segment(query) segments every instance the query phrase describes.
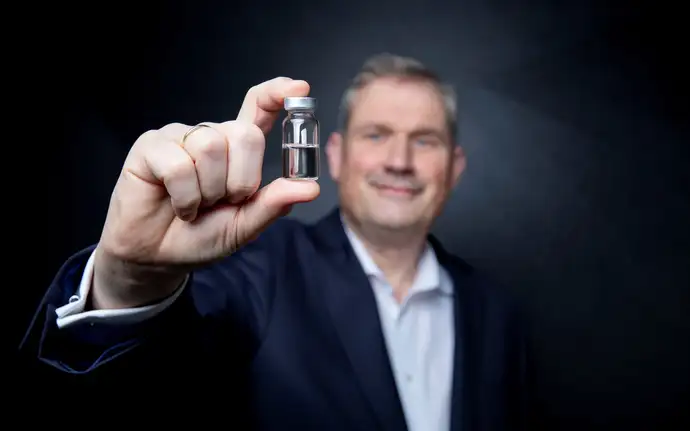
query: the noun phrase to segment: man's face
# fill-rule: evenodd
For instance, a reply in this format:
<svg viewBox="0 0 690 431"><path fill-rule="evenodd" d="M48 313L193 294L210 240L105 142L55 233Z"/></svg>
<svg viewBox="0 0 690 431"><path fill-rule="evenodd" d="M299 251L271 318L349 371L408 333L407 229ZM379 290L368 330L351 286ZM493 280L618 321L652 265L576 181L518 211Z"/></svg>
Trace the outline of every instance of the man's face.
<svg viewBox="0 0 690 431"><path fill-rule="evenodd" d="M390 78L380 78L359 90L353 102L348 126L344 136L336 133L329 138L327 153L330 171L334 180L339 184L341 207L361 223L372 224L389 229L428 228L445 203L450 191L458 180L465 166L465 159L461 148L453 143L448 129L442 96L432 85L419 81Z"/></svg>

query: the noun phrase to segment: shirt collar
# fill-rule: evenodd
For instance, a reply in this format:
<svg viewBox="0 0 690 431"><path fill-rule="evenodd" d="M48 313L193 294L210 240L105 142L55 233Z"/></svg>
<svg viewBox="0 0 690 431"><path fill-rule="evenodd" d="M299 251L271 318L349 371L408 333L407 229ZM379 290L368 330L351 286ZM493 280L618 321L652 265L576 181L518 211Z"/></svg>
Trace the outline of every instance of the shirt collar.
<svg viewBox="0 0 690 431"><path fill-rule="evenodd" d="M441 272L441 266L438 261L432 246L427 242L418 263L416 278L413 286L413 290L418 291L431 291L437 289L446 294L452 294L452 286L447 283L442 283ZM343 227L350 244L366 275L370 277L376 277L385 280L384 274L374 261L362 242L341 216Z"/></svg>

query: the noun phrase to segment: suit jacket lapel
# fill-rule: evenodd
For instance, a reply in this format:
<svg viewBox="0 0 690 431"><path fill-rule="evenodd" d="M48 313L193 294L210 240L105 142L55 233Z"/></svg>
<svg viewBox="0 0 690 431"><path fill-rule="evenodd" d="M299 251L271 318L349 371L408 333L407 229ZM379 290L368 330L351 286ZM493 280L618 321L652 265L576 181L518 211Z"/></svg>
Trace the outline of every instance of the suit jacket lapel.
<svg viewBox="0 0 690 431"><path fill-rule="evenodd" d="M481 296L476 294L476 290L473 285L475 281L471 275L472 269L470 265L445 251L438 240L430 235L430 241L434 249L440 264L447 270L453 280L454 288L454 308L455 338L454 361L451 409L451 431L468 431L478 429L477 416L479 405L479 381L481 363L482 317L481 313L482 307Z"/></svg>
<svg viewBox="0 0 690 431"><path fill-rule="evenodd" d="M324 287L324 294L334 325L359 384L377 419L382 430L403 431L407 429L405 420L380 323L376 302L369 281L350 246L341 222L339 211L334 211L314 226L317 243L331 258L327 260L333 264L332 275Z"/></svg>

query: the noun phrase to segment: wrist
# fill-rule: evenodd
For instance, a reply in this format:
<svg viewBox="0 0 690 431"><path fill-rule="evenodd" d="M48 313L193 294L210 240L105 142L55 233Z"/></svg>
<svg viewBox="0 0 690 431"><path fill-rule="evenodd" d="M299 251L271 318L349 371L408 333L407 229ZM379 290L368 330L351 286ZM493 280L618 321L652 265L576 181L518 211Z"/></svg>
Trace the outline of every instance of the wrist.
<svg viewBox="0 0 690 431"><path fill-rule="evenodd" d="M151 303L158 302L172 294L182 284L188 272L179 269L167 267L129 262L110 255L105 251L97 247L94 258L94 270L89 301L92 309L118 309L139 307Z"/></svg>

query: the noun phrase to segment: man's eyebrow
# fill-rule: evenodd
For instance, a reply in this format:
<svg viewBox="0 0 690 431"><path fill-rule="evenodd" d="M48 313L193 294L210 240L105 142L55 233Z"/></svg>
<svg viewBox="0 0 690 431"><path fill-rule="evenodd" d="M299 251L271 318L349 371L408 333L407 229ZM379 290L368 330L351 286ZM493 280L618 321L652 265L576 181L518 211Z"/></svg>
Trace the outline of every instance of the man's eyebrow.
<svg viewBox="0 0 690 431"><path fill-rule="evenodd" d="M390 127L384 124L378 123L366 123L354 128L355 131L370 130L376 130L390 131L394 130Z"/></svg>
<svg viewBox="0 0 690 431"><path fill-rule="evenodd" d="M445 139L447 134L445 131L439 130L435 128L422 128L414 130L413 130L411 134L413 136L432 136L437 137L443 139Z"/></svg>
<svg viewBox="0 0 690 431"><path fill-rule="evenodd" d="M409 135L414 137L425 136L432 136L443 140L447 138L447 132L431 127L421 127L421 128L412 130ZM387 133L393 132L393 128L385 124L371 122L373 123L365 123L354 128L353 129L354 132L359 133L369 131L379 131Z"/></svg>

